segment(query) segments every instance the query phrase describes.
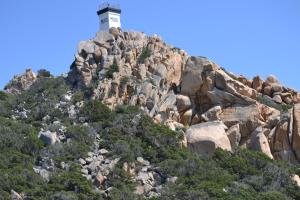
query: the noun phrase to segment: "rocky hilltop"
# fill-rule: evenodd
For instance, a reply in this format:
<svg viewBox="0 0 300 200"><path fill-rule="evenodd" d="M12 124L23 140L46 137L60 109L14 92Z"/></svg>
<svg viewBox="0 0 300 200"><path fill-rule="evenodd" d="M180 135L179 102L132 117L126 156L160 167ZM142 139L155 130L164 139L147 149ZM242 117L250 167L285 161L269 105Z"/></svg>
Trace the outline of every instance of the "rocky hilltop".
<svg viewBox="0 0 300 200"><path fill-rule="evenodd" d="M297 145L300 134L297 123L300 110L296 104L300 102L300 94L295 91L280 84L276 77L270 76L264 81L258 76L249 81L244 76L236 76L227 72L216 64L206 58L190 56L184 51L166 44L161 38L155 35L151 37L139 32L123 32L117 29L112 29L110 33L106 32L98 32L95 38L80 42L75 60L68 75L68 79L74 88L81 89L88 88L92 90L91 98L100 100L110 108L114 108L118 105L128 105L138 106L157 122L167 125L173 130L185 130L186 142L188 147L199 153L210 154L218 147L232 151L237 145L266 153L271 158L295 162L300 158L300 145Z"/></svg>
<svg viewBox="0 0 300 200"><path fill-rule="evenodd" d="M55 160L58 152L71 142L73 147L83 142L87 147L92 147L88 153L73 157L80 166L80 174L96 186L103 198L111 198L112 181L116 179L114 168L122 163L120 170L124 170L135 184L135 194L142 195L146 198L171 197L174 191L162 189L177 183L178 176L158 166L155 156L148 156L149 152L135 154L134 159L124 161L123 152L129 151L135 144L129 147L124 144L113 145L113 138L132 136L127 142L145 137L147 142L139 145L158 149L171 144L170 150L156 150L170 160L166 151L172 152L187 148L192 153L218 162L229 157L217 149L222 149L233 155L246 149L262 152L270 160L281 160L297 165L300 161L300 94L296 91L284 86L273 75L264 80L258 76L250 80L242 76L236 76L205 57L189 56L185 51L168 45L157 35L149 36L140 32L124 32L114 28L107 32L98 32L95 38L79 43L77 52L68 74L63 77L55 78L45 70L40 70L36 76L30 69L24 74L16 77L5 87L6 95L17 96L16 105L10 105L12 110L2 111L8 119L19 120L32 123L39 131L37 136L48 148L41 150L40 156L33 168L35 173L41 175L45 181L51 183L51 173L57 169L69 171L68 158ZM157 132L150 128L148 118L138 111L130 112L124 111L126 105L141 110L157 124L151 127L166 125ZM67 126L78 126L85 130L69 130ZM295 173L287 176L299 182L299 178ZM22 199L21 195L12 190L11 195L18 196L14 199ZM121 115L104 114L113 111L127 114ZM228 193L227 189L223 187L223 194ZM170 138L175 131L178 135ZM92 132L92 137L84 134ZM59 145L60 150L52 150ZM110 108L102 107L99 102ZM43 87L50 87L50 92ZM94 125L100 121L102 125ZM184 154L178 153L178 158ZM164 130L165 126L171 130ZM123 175L117 175L124 179ZM78 132L79 136L73 134Z"/></svg>

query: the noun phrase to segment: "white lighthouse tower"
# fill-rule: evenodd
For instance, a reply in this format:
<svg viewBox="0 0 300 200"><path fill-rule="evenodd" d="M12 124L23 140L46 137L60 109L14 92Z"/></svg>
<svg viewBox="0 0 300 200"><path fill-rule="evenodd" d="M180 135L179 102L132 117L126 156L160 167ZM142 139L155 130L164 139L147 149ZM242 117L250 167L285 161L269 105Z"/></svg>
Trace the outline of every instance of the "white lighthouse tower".
<svg viewBox="0 0 300 200"><path fill-rule="evenodd" d="M107 31L111 28L113 27L117 28L121 28L121 23L120 19L121 11L120 6L116 5L112 5L108 3L100 6L99 10L97 13L99 17L100 21L100 31Z"/></svg>

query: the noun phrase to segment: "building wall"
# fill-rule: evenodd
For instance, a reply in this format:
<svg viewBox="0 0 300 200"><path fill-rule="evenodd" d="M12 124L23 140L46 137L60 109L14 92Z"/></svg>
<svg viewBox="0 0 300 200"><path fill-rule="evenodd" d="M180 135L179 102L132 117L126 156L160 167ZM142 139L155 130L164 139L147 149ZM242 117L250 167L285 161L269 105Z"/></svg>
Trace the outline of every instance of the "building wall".
<svg viewBox="0 0 300 200"><path fill-rule="evenodd" d="M104 13L100 15L100 30L105 31L109 30L110 28L114 27L118 28L121 27L120 16L120 14L109 12L105 13Z"/></svg>

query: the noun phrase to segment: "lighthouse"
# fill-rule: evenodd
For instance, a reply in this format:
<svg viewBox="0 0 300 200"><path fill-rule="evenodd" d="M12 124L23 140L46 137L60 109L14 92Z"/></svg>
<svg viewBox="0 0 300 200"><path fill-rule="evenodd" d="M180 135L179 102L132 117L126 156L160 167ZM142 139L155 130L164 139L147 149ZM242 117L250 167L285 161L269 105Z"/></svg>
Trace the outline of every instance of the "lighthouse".
<svg viewBox="0 0 300 200"><path fill-rule="evenodd" d="M120 6L116 5L112 5L108 3L100 6L99 10L97 13L99 17L100 23L100 31L109 31L109 29L113 27L117 28L121 28L121 23L120 19L121 11Z"/></svg>

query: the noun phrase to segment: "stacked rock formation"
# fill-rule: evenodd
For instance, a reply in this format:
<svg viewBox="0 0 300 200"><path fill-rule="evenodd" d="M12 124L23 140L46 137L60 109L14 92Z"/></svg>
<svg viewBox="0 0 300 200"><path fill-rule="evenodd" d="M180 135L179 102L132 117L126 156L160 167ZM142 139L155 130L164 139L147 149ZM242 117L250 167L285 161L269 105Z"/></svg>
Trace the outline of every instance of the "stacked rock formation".
<svg viewBox="0 0 300 200"><path fill-rule="evenodd" d="M246 85L254 89L258 92L262 94L270 97L275 102L281 104L288 104L288 105L292 104L299 103L300 99L300 95L296 90L289 88L285 87L281 84L279 82L275 76L273 75L269 75L271 76L267 77L266 81L262 80L259 76L254 77L252 80L247 80L245 77L241 76L237 77L237 79Z"/></svg>

